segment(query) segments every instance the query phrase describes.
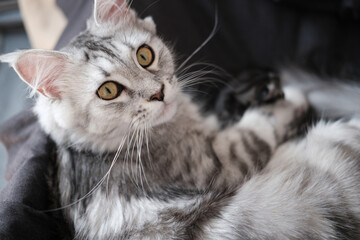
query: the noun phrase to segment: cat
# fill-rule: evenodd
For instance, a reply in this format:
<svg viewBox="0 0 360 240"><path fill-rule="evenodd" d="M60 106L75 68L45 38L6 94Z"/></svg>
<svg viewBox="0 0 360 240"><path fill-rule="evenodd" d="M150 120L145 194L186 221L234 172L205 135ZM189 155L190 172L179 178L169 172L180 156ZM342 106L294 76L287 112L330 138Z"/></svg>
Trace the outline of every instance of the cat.
<svg viewBox="0 0 360 240"><path fill-rule="evenodd" d="M59 205L58 211L62 211L72 233L71 239L360 239L360 121L355 118L348 121L320 122L309 130L303 138L293 138L302 119L309 107L306 95L294 88L284 88L285 97L269 104L248 109L239 122L222 129L213 121L206 121L195 104L181 90L185 83L177 81L174 58L170 50L156 34L156 27L151 17L140 19L124 0L94 0L94 15L88 22L87 29L81 33L61 51L31 50L20 51L0 57L1 61L9 63L38 96L34 110L44 131L57 143L57 159L56 176L50 184L58 191Z"/></svg>

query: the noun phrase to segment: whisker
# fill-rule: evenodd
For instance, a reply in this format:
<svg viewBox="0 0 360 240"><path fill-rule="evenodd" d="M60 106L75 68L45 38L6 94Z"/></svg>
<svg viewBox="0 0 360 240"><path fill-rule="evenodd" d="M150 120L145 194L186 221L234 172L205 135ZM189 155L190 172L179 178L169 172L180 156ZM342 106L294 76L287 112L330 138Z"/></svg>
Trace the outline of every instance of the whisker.
<svg viewBox="0 0 360 240"><path fill-rule="evenodd" d="M193 77L195 78L191 78L181 81L183 82L179 82L179 87L182 89L187 88L198 85L203 84L207 84L212 85L216 87L218 83L221 83L222 85L226 85L225 83L215 78L209 77L196 77L198 78Z"/></svg>
<svg viewBox="0 0 360 240"><path fill-rule="evenodd" d="M142 163L141 154L142 150L143 136L143 129L141 129L139 136L138 151L138 155L139 171L140 181L142 188L144 194L146 195L146 191L145 190L143 181L142 176L143 175L144 175L144 179L146 178L144 169Z"/></svg>
<svg viewBox="0 0 360 240"><path fill-rule="evenodd" d="M139 174L137 169L138 163L139 146L139 130L140 132L139 127L136 131L136 139L135 139L133 148L132 153L132 158L133 160L133 155L135 147L136 147L135 164L135 169L134 174L136 174L135 177L135 179L139 185Z"/></svg>
<svg viewBox="0 0 360 240"><path fill-rule="evenodd" d="M183 92L190 93L200 93L206 95L210 93L203 91L195 89L186 89L182 91L185 91Z"/></svg>
<svg viewBox="0 0 360 240"><path fill-rule="evenodd" d="M183 73L194 67L199 66L211 67L211 69L213 69L215 74L226 77L227 78L231 78L234 76L231 74L225 69L215 64L207 62L197 62L189 65L179 72L176 73L180 75Z"/></svg>
<svg viewBox="0 0 360 240"><path fill-rule="evenodd" d="M62 210L75 205L76 204L82 201L92 195L95 191L99 189L99 188L106 179L107 178L116 162L122 148L124 144L125 140L125 135L122 139L117 151L117 153L113 159L111 164L108 170L105 174L93 188L87 193L82 197L75 201L62 207L48 210L44 210L43 212L52 212Z"/></svg>
<svg viewBox="0 0 360 240"><path fill-rule="evenodd" d="M130 125L129 129L130 129L129 133L127 137L127 148L125 153L124 160L126 167L127 174L130 176L131 173L129 169L129 160L128 162L129 156L129 152L130 146L132 139L133 135L133 133L131 138L130 140L130 135L131 129L133 129L134 124L134 120L133 120ZM124 175L124 170L123 172L123 177ZM131 177L130 179L132 180Z"/></svg>
<svg viewBox="0 0 360 240"><path fill-rule="evenodd" d="M177 68L176 72L184 67L189 60L196 54L212 39L216 33L218 26L218 14L217 7L216 5L215 17L215 21L214 26L210 34L200 46L196 49L195 50L190 56L186 58L184 62Z"/></svg>
<svg viewBox="0 0 360 240"><path fill-rule="evenodd" d="M129 131L123 138L123 139L118 148L115 155L110 167L108 171L109 172L105 174L109 175L107 177L106 192L107 197L108 195L109 183L110 176L110 173L115 164L119 157L122 149L125 144L128 134L129 136Z"/></svg>
<svg viewBox="0 0 360 240"><path fill-rule="evenodd" d="M132 131L132 135L129 143L127 147L126 156L126 160L128 164L129 162L129 156L130 158L130 172L129 176L131 180L135 185L137 187L138 187L137 183L134 178L134 173L133 164L132 156L133 158L133 150L131 154L130 153L131 149L133 149L134 141L135 143L134 137L136 136L136 132L137 128L136 129L132 129L135 127L135 122L137 121L134 121L134 123L131 129Z"/></svg>
<svg viewBox="0 0 360 240"><path fill-rule="evenodd" d="M205 68L191 72L186 73L181 76L178 77L178 81L179 87L183 89L184 88L190 87L192 86L207 83L205 84L210 84L216 87L218 83L222 84L223 85L229 85L226 81L220 78L213 77L216 76L221 76L219 72L218 74L214 69L208 69L207 67L203 67Z"/></svg>
<svg viewBox="0 0 360 240"><path fill-rule="evenodd" d="M188 74L192 74L197 72L206 71L212 71L208 73L211 74L218 76L222 78L228 79L232 79L233 78L232 74L231 74L221 67L214 64L203 62L196 62L198 63L193 63L178 72L176 72L176 76L181 79L182 78ZM201 66L203 67L199 68L197 68ZM194 67L194 70L190 70L193 69Z"/></svg>
<svg viewBox="0 0 360 240"><path fill-rule="evenodd" d="M137 146L138 136L138 129L136 129L135 139L132 147L131 158L131 162L133 167L134 166L133 162L134 156L134 152L136 144ZM134 178L136 181L138 187L138 182L136 169L137 163L137 158L136 156L135 169L136 170L132 170L132 173L134 174Z"/></svg>
<svg viewBox="0 0 360 240"><path fill-rule="evenodd" d="M149 147L149 135L148 131L149 133L149 128L147 124L146 123L145 129L146 127L146 133L145 131L146 137L146 144L148 157L150 164L151 162L151 157Z"/></svg>
<svg viewBox="0 0 360 240"><path fill-rule="evenodd" d="M148 5L139 15L140 18L141 16L141 19L144 13L145 12L156 4L159 3L160 0L155 0L155 1Z"/></svg>

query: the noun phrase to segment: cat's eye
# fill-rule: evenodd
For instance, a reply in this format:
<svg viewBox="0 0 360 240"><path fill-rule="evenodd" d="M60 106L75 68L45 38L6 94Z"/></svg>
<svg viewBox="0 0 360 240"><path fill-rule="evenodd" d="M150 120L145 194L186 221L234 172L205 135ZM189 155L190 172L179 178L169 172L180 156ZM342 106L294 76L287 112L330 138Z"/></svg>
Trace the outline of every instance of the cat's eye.
<svg viewBox="0 0 360 240"><path fill-rule="evenodd" d="M137 55L136 53L137 60L140 65L145 68L149 67L153 62L154 60L154 53L153 51L148 45L144 44L137 50Z"/></svg>
<svg viewBox="0 0 360 240"><path fill-rule="evenodd" d="M110 100L114 99L119 96L124 88L124 87L116 82L112 81L107 81L100 86L97 91L97 96L102 99L105 100Z"/></svg>

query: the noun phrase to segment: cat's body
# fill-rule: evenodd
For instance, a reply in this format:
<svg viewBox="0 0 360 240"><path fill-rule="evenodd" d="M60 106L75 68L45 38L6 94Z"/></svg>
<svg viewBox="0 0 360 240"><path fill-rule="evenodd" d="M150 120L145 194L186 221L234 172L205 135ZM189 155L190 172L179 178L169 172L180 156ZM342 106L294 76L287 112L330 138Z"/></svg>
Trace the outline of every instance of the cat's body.
<svg viewBox="0 0 360 240"><path fill-rule="evenodd" d="M218 136L221 142L215 146L224 146L224 151L219 150L217 155L229 151L219 158L211 149L211 141L201 127L188 128L188 132L156 128L150 139L162 136L160 141L155 141L149 145L151 161L149 161L147 150L142 151L142 165L138 164L139 159L124 161L126 152L121 155L112 170L109 181L105 181L97 191L79 203L65 209L74 223L78 239L269 239L357 239L359 235L359 168L359 144L354 144L360 135L359 123L352 126L343 123L329 124L322 123L313 129L306 138L300 141L287 143L277 150L267 166L261 171L272 152L270 147L266 150L267 143L260 145L252 141L264 141L244 135L252 132L250 124L243 129L227 129L235 132L237 136L226 131ZM62 206L73 203L90 192L110 168L114 155L104 156L60 148L59 168L60 190L62 197ZM243 164L247 161L259 161L257 166ZM235 139L227 141L221 137L230 137ZM252 142L250 146L244 145L246 141ZM195 160L204 158L204 163ZM237 148L231 148L231 144L236 144ZM253 151L258 152L255 159ZM136 147L133 155L138 154ZM199 118L199 125L204 120ZM250 115L245 115L244 120Z"/></svg>
<svg viewBox="0 0 360 240"><path fill-rule="evenodd" d="M285 89L285 99L247 111L239 123L222 130L215 124L205 120L199 113L198 107L180 91L171 53L156 35L152 19L139 20L123 1L99 0L95 2L95 21L90 21L87 31L81 34L61 52L33 50L13 54L0 58L11 63L22 78L40 93L35 110L44 129L57 143L57 170L54 188L58 188L60 205L76 239L360 239L360 122L356 119L349 123L318 124L302 139L286 142L295 132L308 107L307 101L301 92L291 89Z"/></svg>
<svg viewBox="0 0 360 240"><path fill-rule="evenodd" d="M201 238L203 229L212 221L220 217L223 211L232 201L241 185L255 173L262 170L267 163L275 149L277 144L281 142L288 130L282 132L296 115L289 110L295 107L288 102L278 102L277 107L269 106L247 112L239 124L220 132L204 124L205 119L200 116L197 108L186 96L178 93L178 111L168 123L153 128L149 133L149 144L133 131L123 146L125 150L115 157L116 152L101 155L91 152L81 152L69 147L59 147L58 174L62 207L74 203L87 194L100 182L110 168L114 158L118 159L114 165L109 176L96 192L79 203L64 209L72 220L79 238L102 239L190 239ZM279 117L288 121L276 127L267 122Z"/></svg>

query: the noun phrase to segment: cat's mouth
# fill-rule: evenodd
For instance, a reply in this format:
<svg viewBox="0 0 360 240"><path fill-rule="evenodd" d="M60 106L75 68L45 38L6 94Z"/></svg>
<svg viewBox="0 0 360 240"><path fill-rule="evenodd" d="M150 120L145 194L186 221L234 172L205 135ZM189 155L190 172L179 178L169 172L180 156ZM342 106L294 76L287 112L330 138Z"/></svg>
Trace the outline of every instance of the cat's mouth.
<svg viewBox="0 0 360 240"><path fill-rule="evenodd" d="M167 122L171 120L174 116L177 110L177 102L175 101L164 101L157 114L154 114L154 124L153 126L159 125Z"/></svg>
<svg viewBox="0 0 360 240"><path fill-rule="evenodd" d="M176 107L174 105L176 104L173 102L171 103L164 103L163 111L161 112L160 117L165 117L171 113L169 112L176 110Z"/></svg>
<svg viewBox="0 0 360 240"><path fill-rule="evenodd" d="M177 108L177 106L176 101L174 101L167 103L165 101L164 105L163 110L160 115L159 117L165 119L163 120L169 121L175 115Z"/></svg>

